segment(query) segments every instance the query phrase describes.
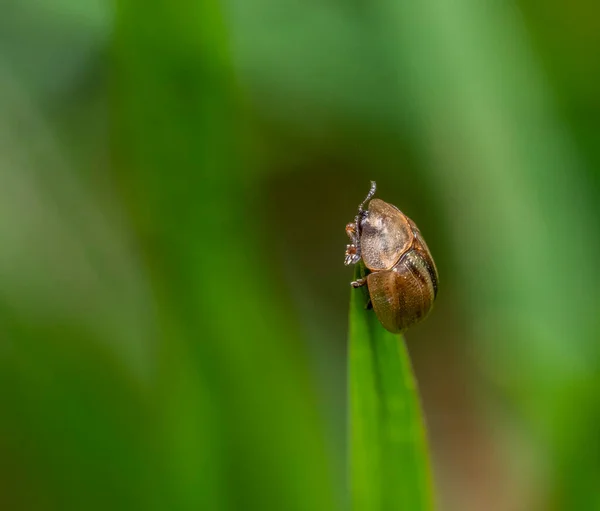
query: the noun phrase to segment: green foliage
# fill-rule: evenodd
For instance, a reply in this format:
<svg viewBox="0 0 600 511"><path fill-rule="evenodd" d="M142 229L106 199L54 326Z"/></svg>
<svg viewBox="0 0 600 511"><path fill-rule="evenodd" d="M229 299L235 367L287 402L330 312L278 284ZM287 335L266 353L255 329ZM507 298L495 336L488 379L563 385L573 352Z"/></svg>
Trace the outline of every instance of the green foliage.
<svg viewBox="0 0 600 511"><path fill-rule="evenodd" d="M181 508L328 510L333 508L331 475L314 409L314 395L306 378L305 358L292 355L296 334L276 302L269 276L247 270L260 267L260 249L250 231L239 232L248 204L249 173L238 156L240 134L234 116L236 100L218 2L167 4L156 10L144 9L144 2L124 2L117 13L115 96L118 152L116 163L118 177L132 198L132 212L150 254L150 245L162 248L150 262L160 297L164 325L159 342L166 355L161 357L165 386L162 390L168 442L172 443L175 481ZM161 46L157 47L151 34L163 33ZM280 469L281 460L289 460L284 471Z"/></svg>
<svg viewBox="0 0 600 511"><path fill-rule="evenodd" d="M428 415L440 509L482 509L481 500L508 509L588 511L599 508L597 430L600 407L600 270L600 131L597 126L600 83L599 3L458 1L454 2L229 0L190 1L5 1L0 24L0 508L12 510L99 509L333 510L344 508L347 274L342 264L344 229L371 178L379 183L380 195L416 219L437 261L442 283L435 310L425 323L408 333ZM403 343L382 331L354 294L352 328L368 335L350 345L367 391L353 394L352 435L364 432L360 444L351 437L354 498L371 508L422 498L412 509L430 506L425 456L414 393L406 396L404 409L373 391L376 381L399 394L410 387Z"/></svg>
<svg viewBox="0 0 600 511"><path fill-rule="evenodd" d="M262 267L259 240L243 224L250 201L252 168L239 157L241 133L235 121L236 99L219 2L146 3L125 0L117 5L110 61L110 169L95 186L85 172L78 176L47 156L39 167L32 147L30 159L22 158L24 141L16 137L4 146L1 236L7 247L2 260L2 298L0 316L4 342L0 349L0 399L3 409L0 425L1 479L0 505L3 509L250 510L331 511L337 497L314 384L309 376L308 361L293 321L279 305L272 277L250 269ZM37 117L25 118L23 106L12 98L10 112L33 133ZM18 200L26 195L31 204Z"/></svg>
<svg viewBox="0 0 600 511"><path fill-rule="evenodd" d="M382 327L372 310L366 310L364 295L354 288L351 292L349 327L349 358L348 362L349 382L349 481L351 497L351 508L355 511L429 511L433 509L433 505L427 445L423 419L419 403L418 391L404 339L401 335L391 334Z"/></svg>

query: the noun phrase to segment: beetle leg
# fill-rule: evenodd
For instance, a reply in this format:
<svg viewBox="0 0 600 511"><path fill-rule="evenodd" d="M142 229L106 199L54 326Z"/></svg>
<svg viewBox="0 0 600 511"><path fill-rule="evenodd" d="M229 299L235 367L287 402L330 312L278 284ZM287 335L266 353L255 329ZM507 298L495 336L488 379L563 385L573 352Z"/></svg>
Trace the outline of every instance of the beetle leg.
<svg viewBox="0 0 600 511"><path fill-rule="evenodd" d="M355 264L359 261L361 257L360 253L359 234L356 223L350 223L346 225L346 232L351 241L351 244L347 245L345 256L345 265Z"/></svg>
<svg viewBox="0 0 600 511"><path fill-rule="evenodd" d="M372 300L369 297L369 299L366 305L365 304L365 309L368 310L374 309L373 308Z"/></svg>
<svg viewBox="0 0 600 511"><path fill-rule="evenodd" d="M356 223L350 223L348 224L347 224L345 229L348 236L353 243L355 243L357 238L357 228Z"/></svg>
<svg viewBox="0 0 600 511"><path fill-rule="evenodd" d="M344 264L347 265L352 264L356 264L360 259L360 254L358 248L353 244L348 245L345 253L345 257Z"/></svg>
<svg viewBox="0 0 600 511"><path fill-rule="evenodd" d="M350 283L352 287L356 288L361 287L367 284L367 279L365 278L361 278L354 281L353 281Z"/></svg>

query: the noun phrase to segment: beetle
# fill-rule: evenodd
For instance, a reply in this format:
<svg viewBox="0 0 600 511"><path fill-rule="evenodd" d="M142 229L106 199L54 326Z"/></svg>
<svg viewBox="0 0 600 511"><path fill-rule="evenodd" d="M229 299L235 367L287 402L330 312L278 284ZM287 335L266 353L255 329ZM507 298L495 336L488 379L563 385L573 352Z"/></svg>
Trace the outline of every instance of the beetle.
<svg viewBox="0 0 600 511"><path fill-rule="evenodd" d="M393 333L400 333L424 319L430 311L437 295L438 285L438 275L435 263L427 245L415 223L395 206L378 199L372 199L376 191L376 183L371 180L371 187L367 196L359 206L354 222L347 224L346 232L351 242L346 248L344 265L362 263L365 276L350 283L355 289L366 284L373 310L384 328ZM368 209L364 209L368 202Z"/></svg>

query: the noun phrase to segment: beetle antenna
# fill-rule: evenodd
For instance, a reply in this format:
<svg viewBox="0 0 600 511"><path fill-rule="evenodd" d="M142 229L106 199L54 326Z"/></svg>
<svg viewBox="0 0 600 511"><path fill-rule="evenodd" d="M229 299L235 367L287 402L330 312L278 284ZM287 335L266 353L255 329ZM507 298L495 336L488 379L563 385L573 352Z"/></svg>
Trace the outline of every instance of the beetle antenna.
<svg viewBox="0 0 600 511"><path fill-rule="evenodd" d="M367 195L358 207L358 213L355 218L356 234L356 240L359 240L362 228L362 221L367 217L367 212L363 208L368 201L373 197L376 191L376 182L371 180L371 187ZM356 243L358 247L358 242L356 242Z"/></svg>
<svg viewBox="0 0 600 511"><path fill-rule="evenodd" d="M359 216L360 215L364 212L363 207L374 195L376 191L376 183L375 181L371 181L371 187L366 197L363 201L359 206L358 208L359 212Z"/></svg>

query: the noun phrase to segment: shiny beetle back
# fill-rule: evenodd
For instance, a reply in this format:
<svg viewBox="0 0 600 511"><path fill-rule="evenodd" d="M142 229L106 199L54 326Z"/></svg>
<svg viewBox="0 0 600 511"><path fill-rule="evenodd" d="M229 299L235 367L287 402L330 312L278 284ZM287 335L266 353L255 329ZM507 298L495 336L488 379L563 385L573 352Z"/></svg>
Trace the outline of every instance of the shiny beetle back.
<svg viewBox="0 0 600 511"><path fill-rule="evenodd" d="M368 213L362 223L360 243L363 262L372 271L389 269L398 262L402 253L406 251L412 239L410 227L406 217L395 207L379 199L373 199L369 204Z"/></svg>

